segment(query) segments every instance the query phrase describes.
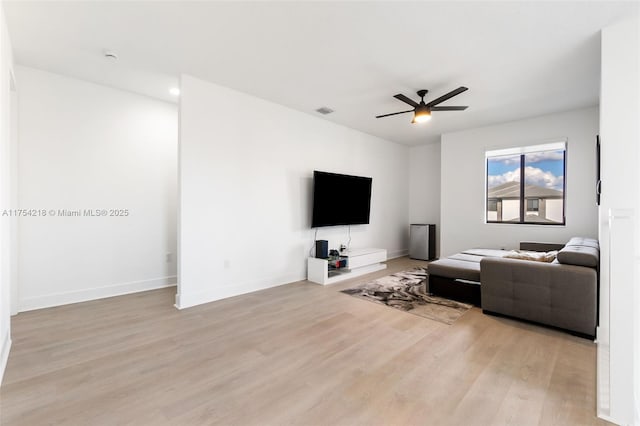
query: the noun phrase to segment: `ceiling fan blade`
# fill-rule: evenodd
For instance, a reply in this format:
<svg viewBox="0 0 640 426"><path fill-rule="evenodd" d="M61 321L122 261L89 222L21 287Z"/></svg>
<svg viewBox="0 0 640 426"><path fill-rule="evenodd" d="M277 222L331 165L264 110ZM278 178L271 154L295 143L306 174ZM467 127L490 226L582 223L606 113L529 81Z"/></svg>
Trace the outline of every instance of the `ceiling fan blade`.
<svg viewBox="0 0 640 426"><path fill-rule="evenodd" d="M381 118L395 115L407 113L412 112L414 112L414 110L406 110L408 111L404 111L393 113L376 116L376 118Z"/></svg>
<svg viewBox="0 0 640 426"><path fill-rule="evenodd" d="M430 108L432 112L433 111L461 111L465 110L469 107L467 106L448 106L436 107L438 106Z"/></svg>
<svg viewBox="0 0 640 426"><path fill-rule="evenodd" d="M430 102L426 104L426 106L431 107L443 102L469 89L466 87L460 87L456 89Z"/></svg>
<svg viewBox="0 0 640 426"><path fill-rule="evenodd" d="M406 96L402 94L397 94L393 96L395 98L410 105L414 107L414 108L418 106L419 104Z"/></svg>

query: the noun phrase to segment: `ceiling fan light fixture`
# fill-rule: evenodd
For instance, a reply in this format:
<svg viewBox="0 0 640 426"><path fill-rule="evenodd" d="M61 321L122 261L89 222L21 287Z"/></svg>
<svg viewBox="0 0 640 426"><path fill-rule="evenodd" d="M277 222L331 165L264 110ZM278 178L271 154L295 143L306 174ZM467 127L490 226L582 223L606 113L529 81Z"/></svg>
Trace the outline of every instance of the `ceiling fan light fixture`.
<svg viewBox="0 0 640 426"><path fill-rule="evenodd" d="M429 109L423 108L425 109L417 108L414 114L414 118L412 119L411 123L415 124L416 123L423 123L429 121L431 118L431 112Z"/></svg>

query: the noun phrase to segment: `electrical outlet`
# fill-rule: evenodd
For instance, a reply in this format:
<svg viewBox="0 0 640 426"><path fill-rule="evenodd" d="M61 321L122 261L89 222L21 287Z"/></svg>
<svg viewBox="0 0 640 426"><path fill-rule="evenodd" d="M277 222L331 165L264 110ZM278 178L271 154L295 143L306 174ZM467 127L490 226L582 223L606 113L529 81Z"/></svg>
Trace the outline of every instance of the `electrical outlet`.
<svg viewBox="0 0 640 426"><path fill-rule="evenodd" d="M173 253L169 253L171 252L167 253L166 254L166 262L169 263L173 261Z"/></svg>

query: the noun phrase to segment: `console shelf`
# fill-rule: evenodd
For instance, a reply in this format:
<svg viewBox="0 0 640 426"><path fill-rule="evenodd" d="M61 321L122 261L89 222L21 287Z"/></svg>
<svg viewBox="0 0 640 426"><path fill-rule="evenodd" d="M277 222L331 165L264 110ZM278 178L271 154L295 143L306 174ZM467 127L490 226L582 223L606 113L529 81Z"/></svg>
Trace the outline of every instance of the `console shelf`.
<svg viewBox="0 0 640 426"><path fill-rule="evenodd" d="M328 259L321 259L312 257L308 258L308 280L312 282L324 285L342 281L368 273L384 269L388 266L382 262L387 261L387 251L383 249L369 248L365 249L354 249L340 255L348 260L346 267L338 269L330 270Z"/></svg>

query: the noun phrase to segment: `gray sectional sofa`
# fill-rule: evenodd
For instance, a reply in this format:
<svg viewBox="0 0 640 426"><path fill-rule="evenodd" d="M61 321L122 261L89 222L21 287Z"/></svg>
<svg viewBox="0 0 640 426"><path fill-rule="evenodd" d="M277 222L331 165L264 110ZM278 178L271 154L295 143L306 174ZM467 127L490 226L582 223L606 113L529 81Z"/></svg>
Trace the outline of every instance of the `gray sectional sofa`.
<svg viewBox="0 0 640 426"><path fill-rule="evenodd" d="M566 245L523 242L520 246L520 250L539 251L559 250L556 259L551 263L505 258L505 252L493 250L470 250L429 264L429 286L432 293L441 296L470 302L481 306L485 313L502 315L564 329L572 333L593 339L597 323L599 246L597 240L585 238L572 238Z"/></svg>
<svg viewBox="0 0 640 426"><path fill-rule="evenodd" d="M573 238L559 251L556 260L551 263L545 263L504 258L483 258L480 263L481 295L481 305L484 312L494 313L531 321L564 329L594 339L597 322L599 246L596 240L581 238Z"/></svg>

